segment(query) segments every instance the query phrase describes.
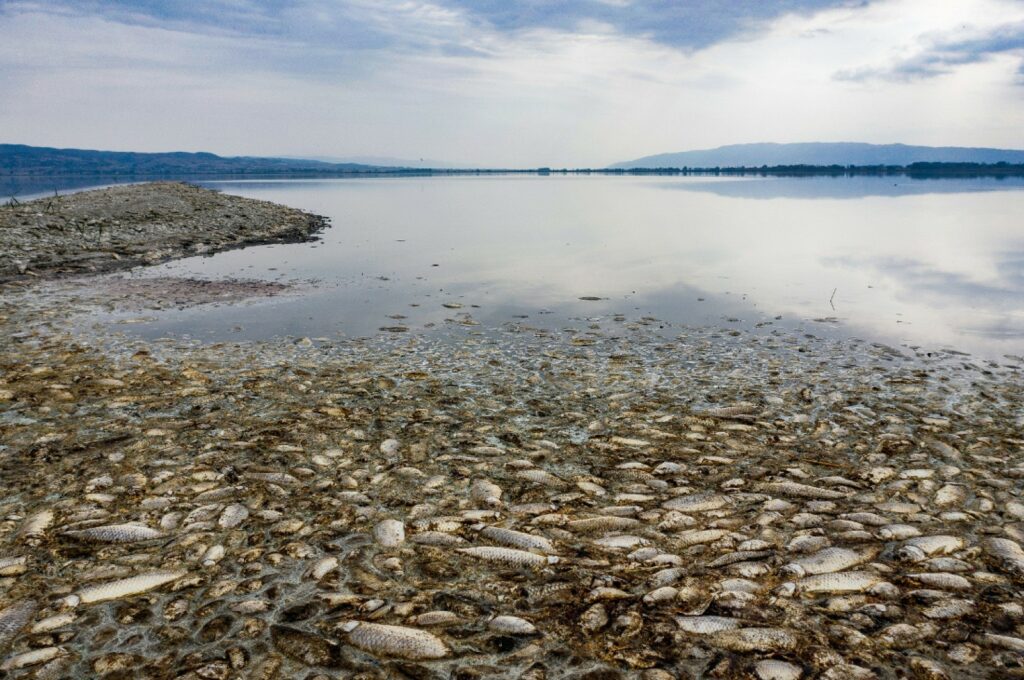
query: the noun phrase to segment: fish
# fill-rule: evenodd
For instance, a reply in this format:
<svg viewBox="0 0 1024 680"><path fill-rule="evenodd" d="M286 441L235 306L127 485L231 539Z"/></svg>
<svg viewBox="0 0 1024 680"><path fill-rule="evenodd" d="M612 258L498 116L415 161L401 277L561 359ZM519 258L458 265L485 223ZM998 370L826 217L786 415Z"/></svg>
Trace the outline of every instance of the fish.
<svg viewBox="0 0 1024 680"><path fill-rule="evenodd" d="M1024 551L1018 543L1009 539L993 537L982 540L981 545L986 554L994 560L1000 569L1016 576L1024 576Z"/></svg>
<svg viewBox="0 0 1024 680"><path fill-rule="evenodd" d="M516 567L539 567L557 563L560 559L554 555L544 556L512 548L486 547L457 548L457 552L485 561L494 562Z"/></svg>
<svg viewBox="0 0 1024 680"><path fill-rule="evenodd" d="M478 479L472 485L470 491L471 498L479 502L492 506L500 505L503 492L499 486L488 480Z"/></svg>
<svg viewBox="0 0 1024 680"><path fill-rule="evenodd" d="M241 525L249 516L249 511L244 505L238 504L230 504L224 508L217 522L218 526L222 528L229 529L235 528Z"/></svg>
<svg viewBox="0 0 1024 680"><path fill-rule="evenodd" d="M641 522L637 519L626 517L604 516L599 516L568 521L565 527L571 531L582 533L605 532L614 531L626 531L641 526Z"/></svg>
<svg viewBox="0 0 1024 680"><path fill-rule="evenodd" d="M544 537L499 527L487 526L481 529L480 534L484 537L498 543L526 550L536 550L553 555L556 551L552 543Z"/></svg>
<svg viewBox="0 0 1024 680"><path fill-rule="evenodd" d="M55 513L51 510L44 510L30 516L26 519L19 532L19 537L27 541L32 542L41 538L53 523L55 518Z"/></svg>
<svg viewBox="0 0 1024 680"><path fill-rule="evenodd" d="M489 629L495 632L517 635L530 635L536 633L537 630L533 623L525 619L514 616L503 615L495 617L488 621L487 625Z"/></svg>
<svg viewBox="0 0 1024 680"><path fill-rule="evenodd" d="M181 570L165 570L151 572L87 587L80 590L74 595L80 603L87 604L123 598L143 593L179 579L185 576L188 572Z"/></svg>
<svg viewBox="0 0 1024 680"><path fill-rule="evenodd" d="M796 592L811 594L826 593L849 593L866 591L884 581L883 577L873 572L859 571L848 571L850 572L828 573L809 576L797 580L794 585Z"/></svg>
<svg viewBox="0 0 1024 680"><path fill-rule="evenodd" d="M798 644L797 638L790 632L781 628L758 627L741 628L720 630L709 635L709 641L712 645L736 652L781 652L790 651L796 648Z"/></svg>
<svg viewBox="0 0 1024 680"><path fill-rule="evenodd" d="M362 650L377 656L392 657L416 661L440 659L450 655L451 651L441 639L429 632L413 628L358 621L347 621L339 627L347 634L348 642Z"/></svg>
<svg viewBox="0 0 1024 680"><path fill-rule="evenodd" d="M65 531L64 534L77 540L110 543L128 543L149 541L165 537L163 532L143 525L127 523L100 526L77 530Z"/></svg>
<svg viewBox="0 0 1024 680"><path fill-rule="evenodd" d="M403 522L392 519L385 519L375 525L373 532L374 537L378 544L384 547L391 548L397 547L403 544L405 540L405 526Z"/></svg>
<svg viewBox="0 0 1024 680"><path fill-rule="evenodd" d="M0 665L0 670L6 671L15 670L44 663L52 660L67 653L65 649L61 647L51 646L32 650L15 655L8 658Z"/></svg>
<svg viewBox="0 0 1024 680"><path fill-rule="evenodd" d="M0 577L5 577L21 575L27 571L27 556L18 556L16 557L0 558Z"/></svg>
<svg viewBox="0 0 1024 680"><path fill-rule="evenodd" d="M873 554L865 551L856 551L844 548L830 547L784 565L780 570L782 573L789 574L799 577L810 575L837 572L862 563L870 559Z"/></svg>
<svg viewBox="0 0 1024 680"><path fill-rule="evenodd" d="M827 500L835 500L847 497L848 493L788 481L786 482L765 483L758 485L757 489L764 492L793 498Z"/></svg>
<svg viewBox="0 0 1024 680"><path fill-rule="evenodd" d="M31 599L17 602L8 606L0 611L0 649L4 648L30 621L38 608L38 602Z"/></svg>
<svg viewBox="0 0 1024 680"><path fill-rule="evenodd" d="M738 629L743 626L743 622L738 619L720 616L701 615L699 616L676 616L675 620L680 629L686 632L702 635L707 635L721 631Z"/></svg>
<svg viewBox="0 0 1024 680"><path fill-rule="evenodd" d="M719 494L709 493L700 493L687 495L677 496L663 503L661 507L668 510L675 510L683 513L700 512L706 512L720 509L729 505L730 501L727 497Z"/></svg>

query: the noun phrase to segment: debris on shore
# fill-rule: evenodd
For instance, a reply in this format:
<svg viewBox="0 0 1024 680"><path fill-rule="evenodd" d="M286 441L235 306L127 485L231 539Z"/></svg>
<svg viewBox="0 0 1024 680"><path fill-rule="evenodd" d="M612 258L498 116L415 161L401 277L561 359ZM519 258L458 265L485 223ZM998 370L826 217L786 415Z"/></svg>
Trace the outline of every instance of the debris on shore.
<svg viewBox="0 0 1024 680"><path fill-rule="evenodd" d="M0 669L7 677L200 678L398 678L644 680L707 678L1006 678L1024 674L1024 359L980 360L954 353L909 353L878 344L778 330L762 333L683 327L671 338L623 316L572 334L518 327L432 335L393 332L361 340L294 339L208 344L185 339L148 341L71 321L83 309L113 301L87 280L66 279L33 286L7 285L0 297ZM125 294L143 308L168 282L159 282Z"/></svg>
<svg viewBox="0 0 1024 680"><path fill-rule="evenodd" d="M261 243L307 242L328 223L326 218L274 203L234 196L180 182L155 182L106 188L0 206L0 283L21 278L100 273L156 263L185 256L206 254Z"/></svg>

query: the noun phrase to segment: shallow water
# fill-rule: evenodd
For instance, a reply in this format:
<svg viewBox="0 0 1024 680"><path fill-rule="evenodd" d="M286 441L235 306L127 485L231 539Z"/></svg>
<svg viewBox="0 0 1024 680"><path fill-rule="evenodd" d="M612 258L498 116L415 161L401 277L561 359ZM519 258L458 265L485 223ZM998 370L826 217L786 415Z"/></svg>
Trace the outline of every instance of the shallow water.
<svg viewBox="0 0 1024 680"><path fill-rule="evenodd" d="M234 194L278 202L329 216L333 224L318 243L259 247L178 261L140 272L145 276L240 277L317 283L300 293L253 305L202 308L164 313L131 329L147 337L182 335L211 340L297 336L366 336L397 325L415 332L449 323L488 328L513 323L557 328L622 313L634 320L649 316L671 325L803 325L817 332L846 334L886 343L959 350L993 357L1024 352L1024 185L1012 179L915 180L904 177L731 178L598 176L447 177L205 182L207 186Z"/></svg>

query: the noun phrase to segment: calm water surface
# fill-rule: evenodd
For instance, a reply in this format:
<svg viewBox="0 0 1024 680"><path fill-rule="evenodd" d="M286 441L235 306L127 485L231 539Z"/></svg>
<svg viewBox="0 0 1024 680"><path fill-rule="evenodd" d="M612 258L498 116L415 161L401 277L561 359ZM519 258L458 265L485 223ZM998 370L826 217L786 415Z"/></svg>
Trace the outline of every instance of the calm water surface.
<svg viewBox="0 0 1024 680"><path fill-rule="evenodd" d="M282 203L329 216L333 225L318 243L258 247L183 260L140 271L141 276L177 275L318 281L303 293L254 304L163 313L131 329L149 337L186 335L213 340L283 336L339 337L369 335L386 326L406 326L413 332L467 322L490 328L512 323L556 328L600 324L616 313L635 321L649 316L665 324L711 324L752 329L799 325L814 333L841 333L892 344L955 349L993 357L1024 353L1024 184L1019 180L913 180L906 178L743 178L588 176L498 176L205 182L224 192Z"/></svg>

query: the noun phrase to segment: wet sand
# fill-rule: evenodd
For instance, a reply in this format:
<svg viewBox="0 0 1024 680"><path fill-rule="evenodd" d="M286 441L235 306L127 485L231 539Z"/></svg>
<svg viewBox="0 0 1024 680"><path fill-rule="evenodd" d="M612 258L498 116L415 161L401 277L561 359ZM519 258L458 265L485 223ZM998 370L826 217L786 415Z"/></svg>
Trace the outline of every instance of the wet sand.
<svg viewBox="0 0 1024 680"><path fill-rule="evenodd" d="M111 297L98 279L4 288L0 305L0 657L14 677L365 678L1001 678L1021 675L1024 644L1024 506L1019 499L1024 471L1024 360L983 361L952 353L913 354L876 344L793 333L687 328L667 339L644 320L619 317L573 333L510 327L333 341L318 338L208 345L177 340L147 342L82 323L90 310L167 304L161 284ZM199 293L178 295L176 305L215 302Z"/></svg>

